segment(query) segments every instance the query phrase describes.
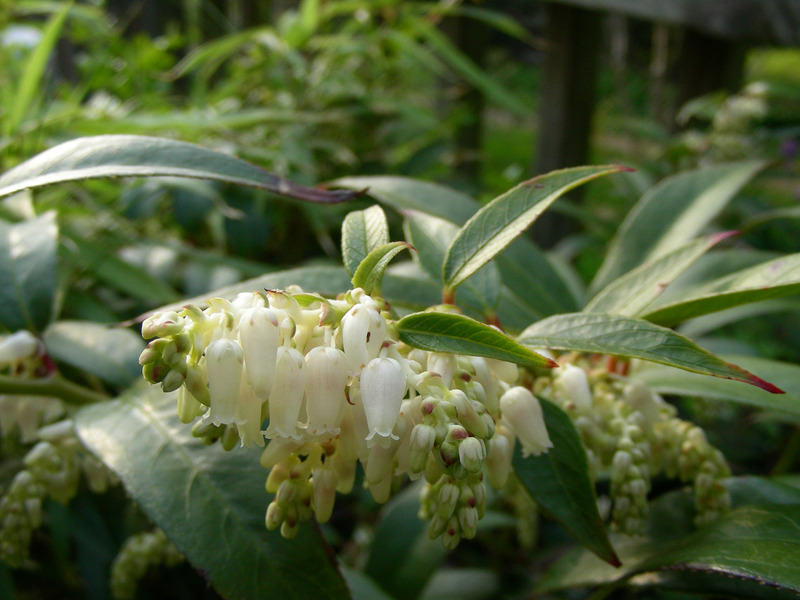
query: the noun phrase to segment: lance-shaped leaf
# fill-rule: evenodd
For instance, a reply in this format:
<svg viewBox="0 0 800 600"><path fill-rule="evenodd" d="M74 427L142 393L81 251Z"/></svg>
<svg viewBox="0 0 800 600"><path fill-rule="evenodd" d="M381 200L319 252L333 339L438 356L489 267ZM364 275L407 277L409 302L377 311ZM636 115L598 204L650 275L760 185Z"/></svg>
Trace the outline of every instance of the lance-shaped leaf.
<svg viewBox="0 0 800 600"><path fill-rule="evenodd" d="M328 183L327 187L338 187L358 191L365 190L367 195L403 213L410 210L417 211L445 219L460 225L468 219L480 208L480 204L468 196L445 186L401 176L365 176L341 178Z"/></svg>
<svg viewBox="0 0 800 600"><path fill-rule="evenodd" d="M443 266L443 279L446 287L453 289L469 277L504 249L527 228L559 197L573 188L603 175L626 170L624 166L601 166L597 167L579 167L551 172L523 183L491 201L467 221L449 247Z"/></svg>
<svg viewBox="0 0 800 600"><path fill-rule="evenodd" d="M650 263L645 263L617 279L597 294L584 308L584 312L592 312L636 316L646 309L670 283L713 246L723 240L736 234L736 232L723 232L688 244L666 254Z"/></svg>
<svg viewBox="0 0 800 600"><path fill-rule="evenodd" d="M590 477L586 451L571 420L561 409L544 399L540 399L547 428L553 446L549 451L538 456L522 457L520 445L516 444L513 460L515 471L520 481L534 500L552 516L563 524L576 539L603 560L616 567L620 564L609 538L598 509L594 485Z"/></svg>
<svg viewBox="0 0 800 600"><path fill-rule="evenodd" d="M662 365L644 362L631 372L630 377L644 382L652 389L660 393L707 398L717 400L726 400L764 409L773 410L800 416L800 366L773 360L745 356L725 357L725 358L746 369L757 373L787 393L785 394L771 394L761 389L735 381L705 376L681 371Z"/></svg>
<svg viewBox="0 0 800 600"><path fill-rule="evenodd" d="M782 297L800 292L800 253L786 256L742 270L683 291L676 300L672 294L673 300L655 303L643 311L642 318L662 324L674 324L688 319L744 304Z"/></svg>
<svg viewBox="0 0 800 600"><path fill-rule="evenodd" d="M620 569L613 569L587 552L570 553L557 562L539 582L536 590L543 592L566 588L609 584L627 579L641 573L668 571L689 572L733 578L800 593L800 504L788 504L763 504L739 508L690 535L676 539L659 540L630 538L615 545L624 566Z"/></svg>
<svg viewBox="0 0 800 600"><path fill-rule="evenodd" d="M404 228L407 240L417 249L417 258L420 265L435 283L439 284L442 266L447 248L459 229L450 221L416 211L407 211L405 215ZM497 305L501 286L500 275L495 265L489 265L458 290L455 302L483 314L494 312Z"/></svg>
<svg viewBox="0 0 800 600"><path fill-rule="evenodd" d="M76 414L76 426L82 442L120 477L130 495L186 556L195 568L202 570L222 596L232 600L264 597L265 589L270 596L298 600L308 598L345 599L350 597L345 584L333 563L332 555L311 523L304 524L294 540L283 539L278 532L266 532L263 518L270 499L264 488L265 472L259 465L259 454L240 447L227 453L218 445L206 446L191 435L189 426L180 423L175 414L176 394L163 394L159 387L137 386L120 399L87 407Z"/></svg>
<svg viewBox="0 0 800 600"><path fill-rule="evenodd" d="M523 346L496 329L467 317L458 314L438 312L423 312L412 314L402 318L397 324L400 339L408 344L425 350L487 357L515 363L519 365L534 368L539 367L556 368L557 363Z"/></svg>
<svg viewBox="0 0 800 600"><path fill-rule="evenodd" d="M611 243L603 263L592 283L591 290L597 292L625 273L639 265L653 260L688 242L698 236L708 224L726 205L735 194L760 170L767 164L763 161L748 161L682 173L666 179L646 193L626 217Z"/></svg>
<svg viewBox="0 0 800 600"><path fill-rule="evenodd" d="M728 363L696 345L693 341L671 330L640 319L602 314L580 313L570 313L547 318L528 327L518 338L518 342L531 347L604 354L647 360L697 373L746 382L773 393L783 393L780 389L739 367Z"/></svg>
<svg viewBox="0 0 800 600"><path fill-rule="evenodd" d="M385 214L379 206L375 205L364 210L350 212L345 218L342 225L342 239L341 243L343 260L346 271L352 276L358 267L371 251L382 245L390 243L388 223Z"/></svg>
<svg viewBox="0 0 800 600"><path fill-rule="evenodd" d="M358 266L353 276L352 280L353 286L363 288L369 295L374 292L379 294L382 280L385 272L388 267L391 260L400 252L407 249L413 250L412 246L405 242L394 242L379 246L370 252Z"/></svg>
<svg viewBox="0 0 800 600"><path fill-rule="evenodd" d="M263 189L276 194L310 202L324 203L341 202L357 197L361 192L319 190L303 186L273 174L232 156L189 143L161 138L131 135L105 135L75 139L61 144L39 154L8 171L0 177L0 198L22 190L70 181L101 178L169 176L208 179Z"/></svg>
<svg viewBox="0 0 800 600"><path fill-rule="evenodd" d="M12 331L23 329L42 331L52 318L57 277L57 245L58 231L55 212L48 212L33 220L12 224L0 221L0 312L0 326Z"/></svg>

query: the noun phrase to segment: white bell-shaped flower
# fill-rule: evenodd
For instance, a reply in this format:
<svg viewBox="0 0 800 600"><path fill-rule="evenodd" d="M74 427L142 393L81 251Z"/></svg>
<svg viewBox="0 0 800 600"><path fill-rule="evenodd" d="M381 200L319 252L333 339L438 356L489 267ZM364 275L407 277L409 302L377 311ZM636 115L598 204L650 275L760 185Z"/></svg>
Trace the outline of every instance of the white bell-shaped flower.
<svg viewBox="0 0 800 600"><path fill-rule="evenodd" d="M565 399L569 400L575 406L578 411L585 412L590 410L593 404L593 399L586 373L583 369L574 365L568 363L561 367L556 380L556 385L560 388L564 395Z"/></svg>
<svg viewBox="0 0 800 600"><path fill-rule="evenodd" d="M306 428L307 433L313 436L319 436L327 433L335 435L339 432L339 423L343 414L345 402L345 387L349 374L344 352L338 349L328 346L319 346L310 350L306 356L306 365L307 373L305 389L306 393L306 410L308 421Z"/></svg>
<svg viewBox="0 0 800 600"><path fill-rule="evenodd" d="M365 364L377 356L386 337L386 323L384 319L376 308L362 304L355 304L344 316L341 321L342 333L342 342L349 370L351 375L357 375Z"/></svg>
<svg viewBox="0 0 800 600"><path fill-rule="evenodd" d="M247 380L246 373L243 372L240 386L240 390L235 409L235 420L242 446L250 446L254 444L260 447L264 447L264 437L261 429L262 421L261 415L263 402L248 382Z"/></svg>
<svg viewBox="0 0 800 600"><path fill-rule="evenodd" d="M266 436L271 439L276 438L285 438L300 439L297 430L298 420L305 392L306 374L306 361L302 354L296 349L289 347L280 347L277 352L275 375L269 399L269 425L266 431Z"/></svg>
<svg viewBox="0 0 800 600"><path fill-rule="evenodd" d="M374 358L361 370L360 383L361 395L369 431L366 438L369 448L376 443L384 447L388 446L391 440L398 437L391 432L397 422L403 398L406 392L406 379L402 368L396 359L389 358ZM375 439L376 434L380 439Z"/></svg>
<svg viewBox="0 0 800 600"><path fill-rule="evenodd" d="M236 340L221 337L207 346L205 353L208 375L208 381L210 401L210 408L209 417L214 424L229 424L235 422L235 410L240 388L243 365L243 357L241 348Z"/></svg>
<svg viewBox="0 0 800 600"><path fill-rule="evenodd" d="M542 409L538 399L526 388L519 386L515 386L506 391L500 399L500 408L505 425L514 432L520 440L524 456L537 455L547 451L552 445L544 420Z"/></svg>
<svg viewBox="0 0 800 600"><path fill-rule="evenodd" d="M264 400L268 399L273 381L279 343L279 329L277 316L273 310L263 307L254 307L242 311L238 329L240 343L242 347L248 382L258 396Z"/></svg>
<svg viewBox="0 0 800 600"><path fill-rule="evenodd" d="M16 362L32 356L36 354L39 348L39 342L36 337L26 330L20 330L4 338L0 342L0 363Z"/></svg>

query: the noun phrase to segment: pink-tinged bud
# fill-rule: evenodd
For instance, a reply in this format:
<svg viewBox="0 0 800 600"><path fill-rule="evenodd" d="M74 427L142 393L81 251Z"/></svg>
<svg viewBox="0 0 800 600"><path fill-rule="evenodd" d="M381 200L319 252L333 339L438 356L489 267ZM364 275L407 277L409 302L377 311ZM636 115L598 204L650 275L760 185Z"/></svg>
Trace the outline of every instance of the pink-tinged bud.
<svg viewBox="0 0 800 600"><path fill-rule="evenodd" d="M457 364L457 360L454 354L431 352L428 357L427 362L427 369L440 375L442 381L446 387L450 387Z"/></svg>
<svg viewBox="0 0 800 600"><path fill-rule="evenodd" d="M145 319L142 324L142 338L149 339L156 337L167 337L178 334L183 330L184 324L183 319L179 317L177 313L173 311L158 312Z"/></svg>
<svg viewBox="0 0 800 600"><path fill-rule="evenodd" d="M575 406L577 410L583 412L591 410L593 403L593 399L586 374L582 368L570 364L566 364L559 369L561 371L556 380L556 385L561 388L565 398Z"/></svg>
<svg viewBox="0 0 800 600"><path fill-rule="evenodd" d="M16 362L35 355L38 351L39 347L39 340L26 330L20 330L4 338L0 342L0 363Z"/></svg>
<svg viewBox="0 0 800 600"><path fill-rule="evenodd" d="M340 350L327 346L321 346L312 349L306 356L307 373L305 390L306 394L306 410L308 421L306 432L314 437L328 433L334 435L339 433L339 423L342 417L346 401L345 396L345 387L349 375L344 353Z"/></svg>
<svg viewBox="0 0 800 600"><path fill-rule="evenodd" d="M401 366L396 360L389 358L374 358L362 370L360 378L360 387L362 400L369 430L366 440L369 447L377 443L385 447L393 440L399 438L391 432L397 422L403 398L406 392L406 382L405 375ZM379 436L376 441L375 435Z"/></svg>
<svg viewBox="0 0 800 600"><path fill-rule="evenodd" d="M248 381L257 395L264 400L268 399L273 381L279 343L279 329L278 318L273 310L263 307L254 307L243 311L238 325L239 340L242 347Z"/></svg>
<svg viewBox="0 0 800 600"><path fill-rule="evenodd" d="M234 340L222 338L211 343L206 349L205 353L207 366L210 401L210 409L209 418L215 424L232 424L235 420L235 409L240 387L243 365L242 347Z"/></svg>
<svg viewBox="0 0 800 600"><path fill-rule="evenodd" d="M341 321L342 333L342 342L350 374L354 376L373 358L377 357L386 335L386 324L385 320L376 309L360 304L355 304L344 316Z"/></svg>
<svg viewBox="0 0 800 600"><path fill-rule="evenodd" d="M334 506L336 490L338 479L337 472L332 468L318 468L313 471L313 502L315 517L319 523L324 523L329 520Z"/></svg>
<svg viewBox="0 0 800 600"><path fill-rule="evenodd" d="M280 347L277 352L277 356L274 380L272 384L269 402L270 419L266 434L267 438L287 438L300 439L298 432L298 420L305 392L307 370L305 358L298 350L287 347Z"/></svg>
<svg viewBox="0 0 800 600"><path fill-rule="evenodd" d="M489 430L487 424L479 414L472 402L461 389L455 389L445 395L445 400L449 401L455 408L457 419L471 434L477 437L485 439L489 436Z"/></svg>
<svg viewBox="0 0 800 600"><path fill-rule="evenodd" d="M504 422L516 435L522 444L523 456L538 455L548 450L552 445L546 427L541 406L538 399L527 388L516 386L506 391L500 399L500 408Z"/></svg>

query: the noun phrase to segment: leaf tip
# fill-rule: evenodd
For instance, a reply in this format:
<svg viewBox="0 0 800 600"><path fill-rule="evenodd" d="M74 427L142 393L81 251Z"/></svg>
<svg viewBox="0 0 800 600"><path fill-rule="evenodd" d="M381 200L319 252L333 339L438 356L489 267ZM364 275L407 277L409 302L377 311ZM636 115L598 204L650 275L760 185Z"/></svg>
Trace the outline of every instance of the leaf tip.
<svg viewBox="0 0 800 600"><path fill-rule="evenodd" d="M742 376L736 379L743 382L748 383L768 392L774 394L785 394L785 391L734 364L728 363L728 366L737 371L741 372Z"/></svg>

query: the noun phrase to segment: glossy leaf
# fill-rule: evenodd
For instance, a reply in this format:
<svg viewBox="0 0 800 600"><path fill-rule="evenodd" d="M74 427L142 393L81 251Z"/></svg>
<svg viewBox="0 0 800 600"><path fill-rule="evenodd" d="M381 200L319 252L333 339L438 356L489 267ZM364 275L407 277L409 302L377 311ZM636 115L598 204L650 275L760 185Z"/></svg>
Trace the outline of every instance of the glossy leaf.
<svg viewBox="0 0 800 600"><path fill-rule="evenodd" d="M775 410L800 416L800 367L796 365L767 359L742 356L726 356L725 358L765 379L786 392L785 394L774 394L739 382L680 371L667 366L649 363L640 365L632 371L630 377L640 380L659 393L680 395L730 401L765 409Z"/></svg>
<svg viewBox="0 0 800 600"><path fill-rule="evenodd" d="M579 167L552 172L525 182L491 201L467 221L449 247L443 266L443 281L448 288L455 288L503 250L526 229L559 197L570 190L597 177L626 169L619 166Z"/></svg>
<svg viewBox="0 0 800 600"><path fill-rule="evenodd" d="M494 328L459 314L436 312L422 312L403 317L397 324L400 339L407 344L426 350L494 358L532 368L541 367L551 368L557 366L555 362L521 345Z"/></svg>
<svg viewBox="0 0 800 600"><path fill-rule="evenodd" d="M578 311L581 307L557 269L551 262L550 258L530 240L523 236L515 240L493 261L500 273L504 284L515 297L539 318L561 313Z"/></svg>
<svg viewBox="0 0 800 600"><path fill-rule="evenodd" d="M295 599L313 598L349 599L347 587L333 563L332 555L311 523L303 524L296 539L284 540L277 531L268 533L264 525L264 515L270 499L263 486L267 472L259 466L259 452L241 448L226 453L219 445L205 446L191 435L189 426L180 423L175 415L176 394L163 394L158 386L146 388L138 386L119 399L83 408L75 416L78 433L84 444L119 476L131 496L187 557L194 567L201 570L221 595L230 600L246 600L265 596Z"/></svg>
<svg viewBox="0 0 800 600"><path fill-rule="evenodd" d="M520 445L516 444L513 460L515 471L521 483L535 501L553 517L563 524L573 537L603 560L612 565L620 564L599 513L594 485L589 475L589 467L584 446L569 416L551 402L540 399L548 432L553 445L549 451L538 456L522 457Z"/></svg>
<svg viewBox="0 0 800 600"><path fill-rule="evenodd" d="M532 325L520 334L518 342L531 347L605 354L641 359L671 366L693 372L746 382L773 393L782 393L779 389L741 368L726 362L698 346L689 339L671 330L640 319L602 314L582 313L572 313L553 316Z"/></svg>
<svg viewBox="0 0 800 600"><path fill-rule="evenodd" d="M642 312L660 295L662 291L692 264L713 246L735 233L726 232L695 241L670 252L651 262L643 264L622 276L600 291L584 308L584 312L592 312L636 316Z"/></svg>
<svg viewBox="0 0 800 600"><path fill-rule="evenodd" d="M761 504L739 508L689 536L664 541L630 538L615 544L623 565L622 569L613 569L587 552L572 553L560 560L539 582L538 591L542 592L565 588L608 584L626 579L639 573L664 570L676 570L737 578L800 593L800 504Z"/></svg>
<svg viewBox="0 0 800 600"><path fill-rule="evenodd" d="M363 210L350 212L345 218L342 225L342 255L345 268L352 277L358 267L371 251L382 245L390 243L388 224L385 214L381 208L376 205Z"/></svg>
<svg viewBox="0 0 800 600"><path fill-rule="evenodd" d="M417 250L417 258L421 266L434 282L440 286L442 266L447 248L459 229L450 221L415 211L407 211L404 226L407 239ZM457 304L474 309L478 313L489 313L495 310L499 298L501 283L499 273L495 265L489 265L479 272L456 293L455 300Z"/></svg>
<svg viewBox="0 0 800 600"><path fill-rule="evenodd" d="M623 221L611 243L603 263L592 283L591 290L595 293L635 267L653 260L685 244L699 235L711 220L715 218L731 199L766 163L762 161L749 161L712 167L678 174L664 180L644 195Z"/></svg>
<svg viewBox="0 0 800 600"><path fill-rule="evenodd" d="M445 186L399 176L364 176L341 178L328 183L328 187L336 187L359 191L364 190L367 195L401 213L413 210L451 221L459 225L465 222L480 208L480 204L468 196Z"/></svg>
<svg viewBox="0 0 800 600"><path fill-rule="evenodd" d="M12 332L22 329L27 329L35 332L43 330L52 318L57 280L57 246L58 230L55 212L48 212L34 219L14 224L0 221L0 307L0 325Z"/></svg>
<svg viewBox="0 0 800 600"><path fill-rule="evenodd" d="M346 201L360 194L352 192L328 191L305 187L273 174L232 156L189 143L161 138L131 135L103 135L75 139L46 150L0 176L0 198L22 190L70 181L101 178L169 176L208 179L263 189L276 194L310 202L328 203Z"/></svg>
<svg viewBox="0 0 800 600"><path fill-rule="evenodd" d="M728 275L684 291L679 298L663 303L657 302L645 310L641 317L662 324L672 324L739 305L782 297L800 292L800 253L775 259Z"/></svg>
<svg viewBox="0 0 800 600"><path fill-rule="evenodd" d="M140 335L130 330L88 321L57 321L49 326L42 335L50 356L59 362L68 364L97 377L119 389L125 388L142 374L137 360L144 347L144 342Z"/></svg>
<svg viewBox="0 0 800 600"><path fill-rule="evenodd" d="M362 288L369 294L376 293L380 293L381 283L385 272L391 260L400 252L404 250L413 250L412 246L405 242L394 242L385 244L371 251L359 265L356 270L352 279L353 287L358 287Z"/></svg>

